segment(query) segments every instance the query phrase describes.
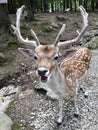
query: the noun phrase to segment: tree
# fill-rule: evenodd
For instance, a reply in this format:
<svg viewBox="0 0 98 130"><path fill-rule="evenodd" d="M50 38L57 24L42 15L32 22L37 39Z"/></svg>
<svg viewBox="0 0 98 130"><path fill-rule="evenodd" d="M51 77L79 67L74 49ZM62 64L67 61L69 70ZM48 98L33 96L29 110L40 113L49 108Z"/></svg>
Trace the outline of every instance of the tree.
<svg viewBox="0 0 98 130"><path fill-rule="evenodd" d="M84 0L84 7L87 11L88 0Z"/></svg>
<svg viewBox="0 0 98 130"><path fill-rule="evenodd" d="M55 2L51 1L51 9L53 13L54 11L54 3Z"/></svg>
<svg viewBox="0 0 98 130"><path fill-rule="evenodd" d="M7 5L7 0L0 0L0 28L2 28L2 27L7 30L10 28L10 22L11 24L9 17Z"/></svg>
<svg viewBox="0 0 98 130"><path fill-rule="evenodd" d="M28 13L28 17L26 17L30 20L33 20L34 18L35 11L36 12L46 12L50 11L54 12L59 11L59 12L64 11L68 8L70 8L70 11L77 11L77 7L81 5L83 5L84 6L86 10L91 10L91 8L93 12L96 9L98 9L98 0L8 0L8 5L9 13L15 13L17 8L18 8L23 5L26 5ZM5 0L0 0L0 2L3 1Z"/></svg>
<svg viewBox="0 0 98 130"><path fill-rule="evenodd" d="M34 16L36 5L36 0L27 0L27 4L28 14L28 20L31 20L29 21L34 20Z"/></svg>
<svg viewBox="0 0 98 130"><path fill-rule="evenodd" d="M79 6L82 5L82 0L79 0Z"/></svg>
<svg viewBox="0 0 98 130"><path fill-rule="evenodd" d="M70 0L70 10L72 11L73 10L72 5L72 0Z"/></svg>
<svg viewBox="0 0 98 130"><path fill-rule="evenodd" d="M43 0L43 3L44 7L43 5L44 9L44 12L48 12L48 4L47 0Z"/></svg>
<svg viewBox="0 0 98 130"><path fill-rule="evenodd" d="M91 3L92 11L94 11L94 0L91 0Z"/></svg>
<svg viewBox="0 0 98 130"><path fill-rule="evenodd" d="M8 9L10 14L15 14L16 12L16 0L8 0Z"/></svg>
<svg viewBox="0 0 98 130"><path fill-rule="evenodd" d="M98 9L98 0L96 0L96 9Z"/></svg>

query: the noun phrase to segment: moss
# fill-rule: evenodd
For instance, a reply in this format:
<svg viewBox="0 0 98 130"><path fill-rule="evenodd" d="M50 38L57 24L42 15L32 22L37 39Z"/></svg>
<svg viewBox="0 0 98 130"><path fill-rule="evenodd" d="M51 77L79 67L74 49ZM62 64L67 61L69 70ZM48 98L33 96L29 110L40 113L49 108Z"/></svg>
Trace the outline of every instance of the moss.
<svg viewBox="0 0 98 130"><path fill-rule="evenodd" d="M63 21L65 22L67 20L68 20L65 16L61 15L55 17L58 19L56 20Z"/></svg>
<svg viewBox="0 0 98 130"><path fill-rule="evenodd" d="M44 23L43 22L42 27L43 32L51 32L52 30L49 25L48 23Z"/></svg>
<svg viewBox="0 0 98 130"><path fill-rule="evenodd" d="M93 37L95 38L91 38L93 39L84 46L88 47L90 49L97 49L98 47L98 37Z"/></svg>
<svg viewBox="0 0 98 130"><path fill-rule="evenodd" d="M6 112L9 116L10 115L10 111L11 107L15 104L18 99L18 97L16 98L10 102L8 108L7 107L5 114Z"/></svg>
<svg viewBox="0 0 98 130"><path fill-rule="evenodd" d="M7 57L2 60L2 62L0 59L0 67L8 65L13 59L13 57Z"/></svg>
<svg viewBox="0 0 98 130"><path fill-rule="evenodd" d="M10 102L8 108L7 108L5 113L9 116L10 116L11 111L10 113L11 109L11 107L17 102L18 98L19 97L16 98ZM15 121L13 121L12 129L10 130L22 130L22 127L21 127L19 122Z"/></svg>
<svg viewBox="0 0 98 130"><path fill-rule="evenodd" d="M8 58L4 59L1 61L0 59L0 66L4 66L6 63L8 59L6 59Z"/></svg>
<svg viewBox="0 0 98 130"><path fill-rule="evenodd" d="M8 48L12 50L16 50L18 48L18 44L15 42L13 42L9 41L8 44Z"/></svg>
<svg viewBox="0 0 98 130"><path fill-rule="evenodd" d="M22 130L22 128L19 123L14 121L12 126L12 130Z"/></svg>

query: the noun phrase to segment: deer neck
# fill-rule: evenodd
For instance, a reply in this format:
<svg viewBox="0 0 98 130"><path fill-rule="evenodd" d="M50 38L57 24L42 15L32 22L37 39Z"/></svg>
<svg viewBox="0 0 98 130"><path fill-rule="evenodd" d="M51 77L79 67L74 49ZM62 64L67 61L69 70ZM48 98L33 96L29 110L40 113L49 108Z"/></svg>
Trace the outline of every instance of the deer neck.
<svg viewBox="0 0 98 130"><path fill-rule="evenodd" d="M60 70L58 66L56 67L55 68L52 72L49 77L49 79L47 83L43 84L44 85L44 89L47 90L47 95L52 98L57 99L60 97L58 96L64 96L65 94L65 85L64 76Z"/></svg>

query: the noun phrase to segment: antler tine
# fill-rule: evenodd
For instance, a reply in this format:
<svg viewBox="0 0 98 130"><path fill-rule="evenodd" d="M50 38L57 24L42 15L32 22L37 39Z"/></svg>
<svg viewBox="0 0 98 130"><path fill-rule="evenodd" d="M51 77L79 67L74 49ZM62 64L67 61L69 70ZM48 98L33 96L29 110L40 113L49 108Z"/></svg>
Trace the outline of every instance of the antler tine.
<svg viewBox="0 0 98 130"><path fill-rule="evenodd" d="M20 42L26 45L30 45L35 47L39 45L37 42L38 41L28 40L28 38L24 39L21 34L20 29L20 23L21 17L23 10L23 9L25 6L24 5L22 6L18 9L17 8L16 19L16 27L13 25L11 25L11 26L14 31L14 35L15 33L19 41ZM34 35L33 34L33 36L34 36ZM35 37L35 39L36 39L36 38Z"/></svg>
<svg viewBox="0 0 98 130"><path fill-rule="evenodd" d="M59 32L54 42L54 46L56 46L58 43L59 39L61 35L65 30L66 24L63 24L60 31Z"/></svg>
<svg viewBox="0 0 98 130"><path fill-rule="evenodd" d="M37 44L38 47L40 44L40 42L35 32L31 29L31 31L30 29L31 33L35 40Z"/></svg>
<svg viewBox="0 0 98 130"><path fill-rule="evenodd" d="M81 6L79 8L82 16L83 22L83 26L81 32L78 32L78 36L75 38L74 39L62 42L58 42L57 44L59 48L60 47L74 44L78 42L82 39L83 35L85 32L88 25L88 14L84 8L85 7Z"/></svg>

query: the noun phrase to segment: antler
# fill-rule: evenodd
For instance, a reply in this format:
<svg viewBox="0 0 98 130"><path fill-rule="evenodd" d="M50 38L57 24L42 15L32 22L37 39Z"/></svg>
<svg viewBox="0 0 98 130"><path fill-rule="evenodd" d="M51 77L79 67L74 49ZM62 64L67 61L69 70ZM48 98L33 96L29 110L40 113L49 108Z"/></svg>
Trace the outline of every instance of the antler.
<svg viewBox="0 0 98 130"><path fill-rule="evenodd" d="M40 45L40 43L34 31L32 30L31 29L31 34L32 34L35 40L36 41L30 40L27 39L29 38L24 39L21 34L20 29L20 21L23 9L25 6L24 5L22 6L18 9L17 8L16 19L16 27L13 25L11 25L11 26L14 31L14 35L15 33L19 41L20 42L26 45L28 45L35 46L35 47L39 45Z"/></svg>
<svg viewBox="0 0 98 130"><path fill-rule="evenodd" d="M74 44L78 42L83 38L83 34L84 34L88 25L88 14L84 8L82 7L84 6L80 6L79 9L80 9L83 21L83 26L81 32L78 32L78 36L75 38L74 39L62 42L58 42L57 45L58 47L70 45Z"/></svg>
<svg viewBox="0 0 98 130"><path fill-rule="evenodd" d="M54 46L56 46L58 43L59 39L61 35L65 30L66 25L64 24L63 24L61 29L56 38L54 42Z"/></svg>

